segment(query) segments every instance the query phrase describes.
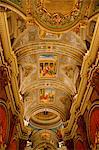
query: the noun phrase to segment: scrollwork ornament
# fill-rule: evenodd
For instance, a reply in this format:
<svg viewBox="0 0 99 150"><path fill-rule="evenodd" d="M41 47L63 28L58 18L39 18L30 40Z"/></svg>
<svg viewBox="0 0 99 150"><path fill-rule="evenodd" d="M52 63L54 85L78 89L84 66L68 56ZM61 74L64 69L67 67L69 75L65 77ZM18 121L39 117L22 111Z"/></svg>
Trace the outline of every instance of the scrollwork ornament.
<svg viewBox="0 0 99 150"><path fill-rule="evenodd" d="M70 12L65 14L58 12L52 13L48 12L48 10L43 6L43 2L39 0L35 0L32 2L34 2L33 6L34 14L35 19L36 17L37 22L44 26L45 27L49 28L50 29L55 31L56 30L58 31L65 30L70 27L77 23L81 18L82 11L83 7L83 0L78 0L75 4L73 8Z"/></svg>

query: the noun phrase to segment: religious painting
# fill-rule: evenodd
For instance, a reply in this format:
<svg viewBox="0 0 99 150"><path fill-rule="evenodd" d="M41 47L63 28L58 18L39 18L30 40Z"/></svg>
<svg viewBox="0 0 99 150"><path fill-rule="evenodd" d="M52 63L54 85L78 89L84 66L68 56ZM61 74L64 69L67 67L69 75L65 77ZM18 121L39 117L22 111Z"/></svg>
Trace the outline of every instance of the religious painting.
<svg viewBox="0 0 99 150"><path fill-rule="evenodd" d="M41 78L52 78L56 77L57 69L56 68L57 60L57 56L56 55L44 54L45 55L40 55L39 60L40 75Z"/></svg>
<svg viewBox="0 0 99 150"><path fill-rule="evenodd" d="M49 103L53 102L55 98L55 90L52 88L44 88L40 89L40 102Z"/></svg>

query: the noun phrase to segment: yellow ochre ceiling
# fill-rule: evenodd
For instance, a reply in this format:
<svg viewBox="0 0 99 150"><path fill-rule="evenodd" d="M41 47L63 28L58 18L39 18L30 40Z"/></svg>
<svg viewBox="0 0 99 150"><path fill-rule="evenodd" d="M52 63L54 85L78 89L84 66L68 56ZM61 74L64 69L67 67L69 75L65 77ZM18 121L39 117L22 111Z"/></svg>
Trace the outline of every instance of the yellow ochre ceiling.
<svg viewBox="0 0 99 150"><path fill-rule="evenodd" d="M17 34L17 29L15 30L15 34L16 38L12 47L17 59L18 69L19 69L18 84L19 88L20 98L23 102L24 108L24 115L23 117L26 122L26 126L31 128L31 130L36 131L40 129L41 131L47 134L50 130L61 128L67 123L70 118L72 105L75 100L77 96L78 91L80 82L80 73L83 60L83 56L86 54L87 49L83 40L85 34L82 26L86 25L86 21L88 13L87 8L89 8L90 2L89 0L27 0L21 0L19 5L21 5L26 12L23 16L24 20L25 21L21 20L16 14L16 20L20 19L20 21L16 26L18 30L22 27L23 30ZM78 29L78 36L75 32L74 28ZM47 131L42 131L44 129L49 130ZM23 12L21 10L21 18ZM13 0L10 2L14 2ZM53 133L49 133L51 135Z"/></svg>
<svg viewBox="0 0 99 150"><path fill-rule="evenodd" d="M74 97L77 93L78 88L80 80L80 70L83 56L86 50L86 47L82 40L75 33L71 32L62 34L58 37L57 35L50 33L46 33L45 37L41 40L39 33L39 28L30 26L26 29L15 42L13 46L14 51L17 57L18 64L19 68L20 88L20 93L24 100L24 119L29 123L32 128L36 128L47 129L57 128L62 125L62 123L70 118L70 110L73 100L74 102Z"/></svg>
<svg viewBox="0 0 99 150"><path fill-rule="evenodd" d="M48 10L49 13L56 13L56 12L64 14L68 14L73 8L75 4L75 0L42 0L41 2L44 8Z"/></svg>

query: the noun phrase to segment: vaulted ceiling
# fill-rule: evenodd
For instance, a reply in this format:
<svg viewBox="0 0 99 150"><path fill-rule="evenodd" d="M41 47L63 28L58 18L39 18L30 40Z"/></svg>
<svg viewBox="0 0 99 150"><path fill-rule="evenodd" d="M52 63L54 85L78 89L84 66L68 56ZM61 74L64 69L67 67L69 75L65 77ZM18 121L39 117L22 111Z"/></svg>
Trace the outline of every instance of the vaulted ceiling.
<svg viewBox="0 0 99 150"><path fill-rule="evenodd" d="M47 125L53 122L52 126L55 127L54 122L58 127L58 121L59 123L59 127L61 123L62 125L62 121L66 121L70 116L70 109L71 105L74 100L73 98L77 93L78 88L80 80L80 76L79 75L83 56L86 50L84 46L86 45L82 44L82 48L79 48L79 43L81 43L81 41L76 35L71 32L69 36L69 34L64 34L60 36L62 37L56 37L55 39L54 35L48 34L42 39L39 38L37 30L32 28L28 28L30 29L25 30L20 37L13 47L14 48L15 46L15 52L17 56L18 60L18 63L20 71L20 91L24 98L25 112L24 116L27 120L36 121L37 123L41 123L39 127L40 128L42 123L44 128L51 128ZM74 46L70 46L73 44L73 40L76 41ZM47 111L47 115L43 115L45 111ZM53 115L51 119L49 119L49 115ZM40 120L40 117L42 117L42 120ZM24 47L23 45L24 42Z"/></svg>
<svg viewBox="0 0 99 150"><path fill-rule="evenodd" d="M10 35L13 51L16 57L18 68L19 73L18 78L18 87L20 96L20 100L23 102L24 112L23 117L24 123L32 132L30 139L34 144L35 150L37 147L41 149L44 148L43 138L45 139L46 143L50 143L48 149L55 149L57 146L58 139L60 135L56 136L59 129L62 131L67 125L67 129L69 128L68 122L73 123L71 122L73 107L79 91L79 87L81 80L81 71L83 59L88 49L88 44L91 43L92 38L97 18L97 10L98 4L97 0L93 5L93 0L21 0L23 1L15 0L17 1L11 0L9 1L1 0L0 5L8 10L7 14L8 16L8 23ZM92 20L88 21L94 12L96 15ZM11 26L13 17L14 22L14 26ZM61 132L62 136L64 135L64 132ZM47 141L51 140L55 142L49 142ZM93 12L91 11L93 7Z"/></svg>

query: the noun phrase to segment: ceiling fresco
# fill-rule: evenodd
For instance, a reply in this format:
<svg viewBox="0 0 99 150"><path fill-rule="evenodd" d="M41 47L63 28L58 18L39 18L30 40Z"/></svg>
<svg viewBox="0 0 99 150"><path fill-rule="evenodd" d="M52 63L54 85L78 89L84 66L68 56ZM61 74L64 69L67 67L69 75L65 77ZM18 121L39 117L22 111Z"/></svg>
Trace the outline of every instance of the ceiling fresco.
<svg viewBox="0 0 99 150"><path fill-rule="evenodd" d="M45 30L48 30L54 32L58 32L60 33L71 29L76 27L78 23L81 23L82 19L84 19L87 15L88 17L88 9L90 5L90 1L88 0L57 0L30 0L32 1L26 0L7 0L6 2L9 4L10 1L10 4L17 8L17 5L23 14L21 14L24 19L29 21L28 22L28 23L32 23L34 22L40 26ZM93 7L93 11L94 11L94 7L96 11L97 6L98 8L98 3L97 0L95 4ZM5 0L0 1L4 4L5 4ZM94 13L93 12L89 12L92 13ZM14 2L14 6L13 4ZM18 11L17 13L19 13Z"/></svg>
<svg viewBox="0 0 99 150"><path fill-rule="evenodd" d="M65 0L62 1L58 0L41 0L42 6L46 9L47 9L49 13L55 13L56 11L60 13L67 14L72 10L76 2L74 1L76 0L69 0L71 1ZM52 6L53 3L53 8ZM61 8L63 9L60 9Z"/></svg>
<svg viewBox="0 0 99 150"><path fill-rule="evenodd" d="M68 140L72 139L72 137L81 133L76 131L80 131L77 126L78 122L77 120L79 116L84 113L85 105L85 99L88 96L87 93L90 87L84 86L83 80L87 82L86 76L82 71L83 65L82 65L84 57L86 64L89 61L85 68L85 73L89 71L90 63L91 59L89 51L87 52L86 43L85 39L89 40L89 43L92 40L97 22L97 17L91 18L90 20L90 15L97 14L99 2L95 0L93 4L93 0L21 0L23 1L18 0L14 1L14 0L7 1L7 6L5 3L6 0L2 0L0 3L0 8L5 7L7 15L8 27L10 34L12 50L15 57L16 64L17 68L17 78L16 80L19 97L18 101L19 101L20 106L16 107L16 110L22 112L21 119L22 117L22 124L27 131L28 134L22 133L22 137L26 139L27 145L26 150L30 149L37 150L53 150L60 149L64 146L64 142L68 146ZM97 110L91 117L93 118L89 120L89 129L88 131L91 138L90 140L94 143L94 139L98 122L96 122L97 118L94 117L98 114ZM5 140L6 133L5 126L7 126L7 123L2 127L5 131L3 135L3 139ZM84 146L81 144L78 139L77 148L78 149ZM82 94L86 89L86 95ZM1 115L5 115L1 109ZM90 7L93 7L92 11L90 11ZM12 79L13 88L15 86ZM92 124L94 119L95 125ZM14 26L12 21L14 18ZM89 56L89 60L85 59ZM25 12L23 15L23 9ZM14 77L14 71L12 71ZM4 121L1 119L2 123ZM14 10L14 13L11 12ZM85 89L83 88L88 87Z"/></svg>
<svg viewBox="0 0 99 150"><path fill-rule="evenodd" d="M94 75L93 71L98 65L98 38L99 24L98 14L99 12L99 0L0 0L0 21L1 55L0 63L8 68L9 79L2 89L5 88L7 108L10 111L6 111L6 107L1 106L0 111L1 122L0 129L2 136L1 141L8 144L8 146L12 143L11 149L17 149L16 145L16 141L20 138L18 142L25 140L26 150L59 150L63 149L65 150L70 149L68 144L75 146L75 149L86 149L83 145L82 139L79 139L80 135L84 138L84 145L86 142L87 136L92 137L88 139L90 145L90 142L94 144L97 131L97 127L99 124L98 118L99 114L99 110L96 109L91 112L91 105L97 100L89 97L94 97L99 90L98 86L98 72ZM6 130L11 130L10 126L13 126L13 133ZM6 139L10 136L8 143ZM10 114L12 119L9 121ZM2 80L2 72L1 74L1 82ZM89 125L85 127L85 123ZM0 95L3 95L2 91Z"/></svg>
<svg viewBox="0 0 99 150"><path fill-rule="evenodd" d="M41 39L40 32L40 28L36 27L29 26L18 38L13 45L13 49L17 57L18 64L19 68L19 81L20 79L19 86L20 90L19 91L21 96L24 103L24 119L25 125L33 130L32 138L37 135L39 131L43 132L43 128L44 129L48 130L47 134L51 131L56 134L58 134L57 138L61 139L62 135L57 133L58 129L62 128L64 126L64 122L68 121L70 117L70 111L72 103L75 99L78 89L80 81L80 72L83 56L86 51L86 47L79 36L72 32L63 33L59 36L53 33L46 32L44 37ZM44 1L44 7L48 7L47 2L49 1ZM71 3L74 8L74 1L71 1ZM44 148L44 145L39 147L37 148ZM52 146L51 149L54 149L52 144L48 147ZM53 3L57 3L54 0ZM50 5L49 10L50 12ZM41 137L41 132L40 135Z"/></svg>
<svg viewBox="0 0 99 150"><path fill-rule="evenodd" d="M84 23L82 22L85 21L86 23L86 19L90 18L93 15L98 13L99 11L99 1L97 0L57 0L26 0L1 0L0 3L0 5L9 9L9 8L11 9L20 15L21 15L21 17L30 23L30 24L35 23L39 25L41 29L56 33L60 32L59 33L67 31L72 29L76 30L78 27L76 26L79 26ZM16 10L17 8L18 10L18 11ZM8 5L5 4L7 3ZM10 6L11 4L11 8ZM90 9L91 8L93 9Z"/></svg>
<svg viewBox="0 0 99 150"><path fill-rule="evenodd" d="M57 65L56 67L57 61L57 56L53 55L49 54L51 55L46 54L44 55L40 55L39 57L40 73L39 71L40 77L41 78L52 78L56 77L57 71Z"/></svg>
<svg viewBox="0 0 99 150"><path fill-rule="evenodd" d="M85 11L87 6L86 3L86 1L80 0L69 0L71 1L65 0L64 1L58 0L33 0L33 10L34 16L36 20L36 22L45 28L47 28L49 30L59 32L66 30L74 26L79 22L86 11Z"/></svg>
<svg viewBox="0 0 99 150"><path fill-rule="evenodd" d="M55 133L54 138L56 134L58 136L55 138L61 141L63 136L62 129L67 126L69 120L71 115L71 108L73 101L75 104L75 97L77 97L78 90L80 82L80 74L83 57L87 50L86 46L83 40L82 36L80 37L83 25L85 25L87 21L81 22L85 16L88 12L86 11L89 6L88 1L78 0L33 0L31 1L27 0L23 7L26 12L26 19L23 23L23 20L19 20L18 24L18 28L23 29L12 45L13 50L17 58L18 67L19 71L19 79L18 77L19 85L19 89L20 97L23 102L24 108L24 115L23 117L25 126L33 131L29 137L29 138L34 144L34 150L47 148L50 149L56 149L53 146L53 138L52 134ZM90 26L92 33L90 33L91 37L93 34L95 23L90 21ZM52 141L48 142L48 145L44 144L47 143L46 136L49 136ZM43 137L46 142L43 144ZM77 34L76 29L79 28Z"/></svg>

